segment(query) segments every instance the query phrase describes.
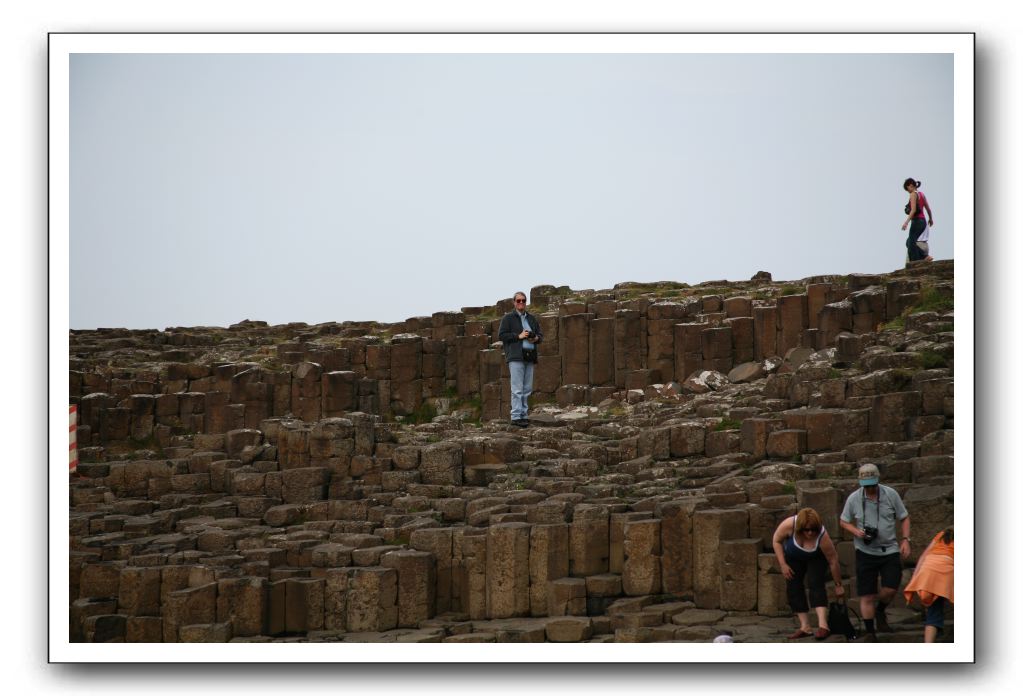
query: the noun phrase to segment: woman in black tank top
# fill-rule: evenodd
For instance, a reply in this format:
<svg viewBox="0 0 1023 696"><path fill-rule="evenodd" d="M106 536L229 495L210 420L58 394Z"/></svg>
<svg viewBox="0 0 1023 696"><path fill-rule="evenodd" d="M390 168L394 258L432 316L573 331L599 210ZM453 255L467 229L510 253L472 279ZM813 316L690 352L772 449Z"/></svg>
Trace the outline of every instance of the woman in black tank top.
<svg viewBox="0 0 1023 696"><path fill-rule="evenodd" d="M786 591L789 603L799 621L799 628L788 637L792 640L813 636L818 640L826 639L831 633L827 623L827 607L828 601L825 576L826 570L830 567L837 597L844 597L844 589L836 550L819 514L813 508L802 508L797 514L787 518L780 523L773 536L773 547L781 570L786 580ZM809 622L809 606L813 607L818 619L818 629L814 633ZM809 588L809 605L807 601L807 589L804 585L804 577Z"/></svg>

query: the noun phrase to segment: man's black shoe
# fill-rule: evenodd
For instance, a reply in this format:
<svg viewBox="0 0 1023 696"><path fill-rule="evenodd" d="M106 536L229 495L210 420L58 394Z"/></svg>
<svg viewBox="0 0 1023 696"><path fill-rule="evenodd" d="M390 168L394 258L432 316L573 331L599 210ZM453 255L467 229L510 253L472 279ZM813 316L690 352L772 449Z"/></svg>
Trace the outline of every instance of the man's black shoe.
<svg viewBox="0 0 1023 696"><path fill-rule="evenodd" d="M866 633L861 636L857 638L855 638L852 642L864 643L869 642L877 642L877 638L875 633Z"/></svg>
<svg viewBox="0 0 1023 696"><path fill-rule="evenodd" d="M882 611L877 613L875 619L877 632L890 633L894 632L887 620L885 613Z"/></svg>
<svg viewBox="0 0 1023 696"><path fill-rule="evenodd" d="M522 428L528 427L529 423L528 419L516 419L511 421L513 425Z"/></svg>

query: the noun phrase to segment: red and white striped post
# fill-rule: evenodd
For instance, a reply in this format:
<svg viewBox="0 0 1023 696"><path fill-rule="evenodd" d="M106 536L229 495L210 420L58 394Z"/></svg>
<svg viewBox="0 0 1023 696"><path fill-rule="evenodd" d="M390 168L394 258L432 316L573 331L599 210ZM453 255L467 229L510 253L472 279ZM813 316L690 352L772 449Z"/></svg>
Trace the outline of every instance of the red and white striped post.
<svg viewBox="0 0 1023 696"><path fill-rule="evenodd" d="M78 462L77 441L76 437L77 425L77 405L70 405L69 410L69 473L76 473Z"/></svg>

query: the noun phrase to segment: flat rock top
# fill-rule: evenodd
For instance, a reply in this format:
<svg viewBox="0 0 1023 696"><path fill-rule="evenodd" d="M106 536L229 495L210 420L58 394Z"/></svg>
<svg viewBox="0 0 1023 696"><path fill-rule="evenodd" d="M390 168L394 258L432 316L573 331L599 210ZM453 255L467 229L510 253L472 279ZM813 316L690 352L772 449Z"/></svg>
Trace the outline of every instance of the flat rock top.
<svg viewBox="0 0 1023 696"><path fill-rule="evenodd" d="M694 609L685 610L674 616L672 620L674 624L685 626L702 625L715 624L726 616L726 611L707 609Z"/></svg>

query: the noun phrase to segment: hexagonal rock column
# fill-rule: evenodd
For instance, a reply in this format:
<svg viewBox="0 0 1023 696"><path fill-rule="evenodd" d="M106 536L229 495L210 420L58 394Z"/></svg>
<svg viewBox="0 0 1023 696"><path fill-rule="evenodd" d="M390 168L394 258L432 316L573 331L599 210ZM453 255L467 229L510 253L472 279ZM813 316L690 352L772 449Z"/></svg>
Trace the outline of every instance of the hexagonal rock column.
<svg viewBox="0 0 1023 696"><path fill-rule="evenodd" d="M510 522L491 526L488 530L486 545L486 590L488 618L505 618L528 615L530 610L529 593L529 572L530 524L521 522Z"/></svg>
<svg viewBox="0 0 1023 696"><path fill-rule="evenodd" d="M758 573L757 557L760 550L761 541L756 538L721 542L719 561L721 583L720 598L720 609L732 611L749 611L756 608L758 599L758 591L757 587Z"/></svg>
<svg viewBox="0 0 1023 696"><path fill-rule="evenodd" d="M349 590L347 598L347 627L350 632L371 631L385 631L395 628L398 620L397 595L397 572L393 568L373 567L353 568L348 582Z"/></svg>
<svg viewBox="0 0 1023 696"><path fill-rule="evenodd" d="M693 517L696 511L708 505L707 499L701 497L665 502L658 507L658 513L661 519L661 538L662 588L663 592L679 595L692 595L694 582L694 564Z"/></svg>
<svg viewBox="0 0 1023 696"><path fill-rule="evenodd" d="M463 485L463 459L461 446L454 443L446 443L442 442L424 447L421 451L420 469L423 483L434 485Z"/></svg>
<svg viewBox="0 0 1023 696"><path fill-rule="evenodd" d="M602 505L579 504L574 508L573 519L570 529L570 541L569 574L574 577L580 577L609 572L609 509Z"/></svg>
<svg viewBox="0 0 1023 696"><path fill-rule="evenodd" d="M588 384L595 385L603 385L614 384L615 375L614 358L614 326L615 320L611 318L593 319L590 324L589 343L589 373Z"/></svg>
<svg viewBox="0 0 1023 696"><path fill-rule="evenodd" d="M727 373L733 367L734 359L732 344L732 330L730 326L709 328L701 331L701 343L703 359L702 368Z"/></svg>
<svg viewBox="0 0 1023 696"><path fill-rule="evenodd" d="M875 442L888 441L903 441L907 439L909 420L920 413L922 401L921 393L916 391L881 394L874 397L870 412L870 439Z"/></svg>
<svg viewBox="0 0 1023 696"><path fill-rule="evenodd" d="M785 421L781 419L765 418L746 418L742 423L740 431L741 435L740 447L741 451L752 454L755 459L763 459L767 453L767 441L770 433L785 427Z"/></svg>
<svg viewBox="0 0 1023 696"><path fill-rule="evenodd" d="M133 616L160 616L161 572L160 567L149 567L127 566L120 570L118 601L118 606L121 613Z"/></svg>
<svg viewBox="0 0 1023 696"><path fill-rule="evenodd" d="M330 479L330 470L325 467L305 467L282 471L282 500L287 504L307 503L327 499L327 485Z"/></svg>
<svg viewBox="0 0 1023 696"><path fill-rule="evenodd" d="M164 635L164 642L177 642L179 638L179 629L183 626L195 624L208 624L216 621L217 584L212 582L201 586L182 589L170 592L162 607L162 612Z"/></svg>
<svg viewBox="0 0 1023 696"><path fill-rule="evenodd" d="M473 530L468 533L464 530L458 530L453 535L453 564L455 571L453 576L452 595L452 609L468 614L469 618L474 620L485 619L487 615L487 533L483 530Z"/></svg>
<svg viewBox="0 0 1023 696"><path fill-rule="evenodd" d="M623 590L626 595L635 596L659 593L661 586L661 563L660 559L661 549L660 539L661 531L661 521L656 519L627 522L624 527L624 546L625 558L622 577Z"/></svg>
<svg viewBox="0 0 1023 696"><path fill-rule="evenodd" d="M409 544L413 549L426 552L432 555L435 561L434 566L435 587L434 592L436 612L441 613L452 611L453 561L453 534L451 528L416 529L411 533Z"/></svg>
<svg viewBox="0 0 1023 696"><path fill-rule="evenodd" d="M806 431L794 429L781 429L769 433L766 445L766 453L769 458L789 459L798 454L806 452Z"/></svg>
<svg viewBox="0 0 1023 696"><path fill-rule="evenodd" d="M721 603L720 560L721 543L725 541L745 538L747 534L748 515L745 509L735 509L723 510L713 509L696 511L693 517L694 551L694 592L696 605L701 608L717 609Z"/></svg>
<svg viewBox="0 0 1023 696"><path fill-rule="evenodd" d="M397 591L398 627L417 627L419 622L432 617L436 612L435 598L436 594L436 581L435 560L431 553L413 550L396 550L382 555L380 566L397 570Z"/></svg>
<svg viewBox="0 0 1023 696"><path fill-rule="evenodd" d="M675 335L674 326L685 318L686 312L686 306L680 303L666 302L659 302L648 306L647 311L647 368L659 371L660 381L665 382L671 380L675 373L674 361L675 357Z"/></svg>
<svg viewBox="0 0 1023 696"><path fill-rule="evenodd" d="M753 361L754 349L754 320L750 317L736 317L725 319L724 325L732 329L733 349L734 353L733 362L737 364Z"/></svg>
<svg viewBox="0 0 1023 696"><path fill-rule="evenodd" d="M767 357L778 354L777 345L777 312L776 307L771 306L753 307L754 329L754 351L753 360L760 361Z"/></svg>
<svg viewBox="0 0 1023 696"><path fill-rule="evenodd" d="M347 630L347 605L349 578L354 570L353 568L327 568L324 573L324 630L341 631Z"/></svg>
<svg viewBox="0 0 1023 696"><path fill-rule="evenodd" d="M322 629L324 621L324 580L320 578L286 578L269 584L269 603L268 632L272 635L283 633L298 633Z"/></svg>
<svg viewBox="0 0 1023 696"><path fill-rule="evenodd" d="M592 624L591 619L584 617L568 617L547 622L546 627L546 637L549 642L580 642L589 639L592 635Z"/></svg>
<svg viewBox="0 0 1023 696"><path fill-rule="evenodd" d="M243 577L239 578L225 578L218 581L217 600L217 623L231 622L233 636L247 636L264 635L267 630L267 621L269 597L269 588L267 580L261 577Z"/></svg>
<svg viewBox="0 0 1023 696"><path fill-rule="evenodd" d="M489 338L484 335L456 337L455 341L457 358L456 385L458 395L463 398L468 398L479 392L481 383L480 378L481 370L480 353L488 348Z"/></svg>
<svg viewBox="0 0 1023 696"><path fill-rule="evenodd" d="M819 329L816 348L820 350L834 345L839 334L843 331L852 331L853 327L852 318L852 303L848 300L841 301L828 304L823 307L818 315Z"/></svg>
<svg viewBox="0 0 1023 696"><path fill-rule="evenodd" d="M685 457L704 453L707 429L703 423L695 422L688 422L670 426L670 433L669 450L672 457Z"/></svg>
<svg viewBox="0 0 1023 696"><path fill-rule="evenodd" d="M625 387L627 372L643 368L645 364L645 344L644 340L646 336L645 321L637 310L615 310L613 330L613 362L615 369L615 385L619 387Z"/></svg>
<svg viewBox="0 0 1023 696"><path fill-rule="evenodd" d="M651 512L623 512L610 514L609 531L609 572L621 575L625 559L625 550L624 546L625 536L625 525L632 521L652 518Z"/></svg>
<svg viewBox="0 0 1023 696"><path fill-rule="evenodd" d="M117 598L119 594L119 585L122 575L122 570L125 566L124 561L105 561L103 562L86 564L82 569L79 581L79 596L85 598Z"/></svg>
<svg viewBox="0 0 1023 696"><path fill-rule="evenodd" d="M547 593L547 615L552 617L569 615L582 616L587 613L587 597L586 580L582 578L562 578L548 582Z"/></svg>
<svg viewBox="0 0 1023 696"><path fill-rule="evenodd" d="M808 327L807 304L807 296L803 294L778 297L777 302L777 321L779 329L777 340L777 352L782 355L791 348L800 346L802 330Z"/></svg>
<svg viewBox="0 0 1023 696"><path fill-rule="evenodd" d="M318 363L303 362L296 365L292 370L292 379L291 390L292 409L297 417L307 422L314 422L320 419L321 411L322 380L323 369Z"/></svg>
<svg viewBox="0 0 1023 696"><path fill-rule="evenodd" d="M325 373L321 376L321 411L323 417L328 418L341 415L358 409L358 400L357 387L358 375L353 371L334 371Z"/></svg>
<svg viewBox="0 0 1023 696"><path fill-rule="evenodd" d="M589 384L589 323L593 318L594 314L584 313L560 316L559 336L562 361L562 376L564 384Z"/></svg>
<svg viewBox="0 0 1023 696"><path fill-rule="evenodd" d="M532 527L529 538L529 590L530 616L548 616L548 582L568 576L569 569L569 524L537 524Z"/></svg>
<svg viewBox="0 0 1023 696"><path fill-rule="evenodd" d="M819 325L819 313L828 302L831 284L819 283L817 284L810 284L806 286L807 302L807 317L809 329L817 329Z"/></svg>
<svg viewBox="0 0 1023 696"><path fill-rule="evenodd" d="M791 609L788 604L785 579L781 572L775 555L771 553L758 555L757 610L758 614L766 616L786 616L791 614Z"/></svg>

